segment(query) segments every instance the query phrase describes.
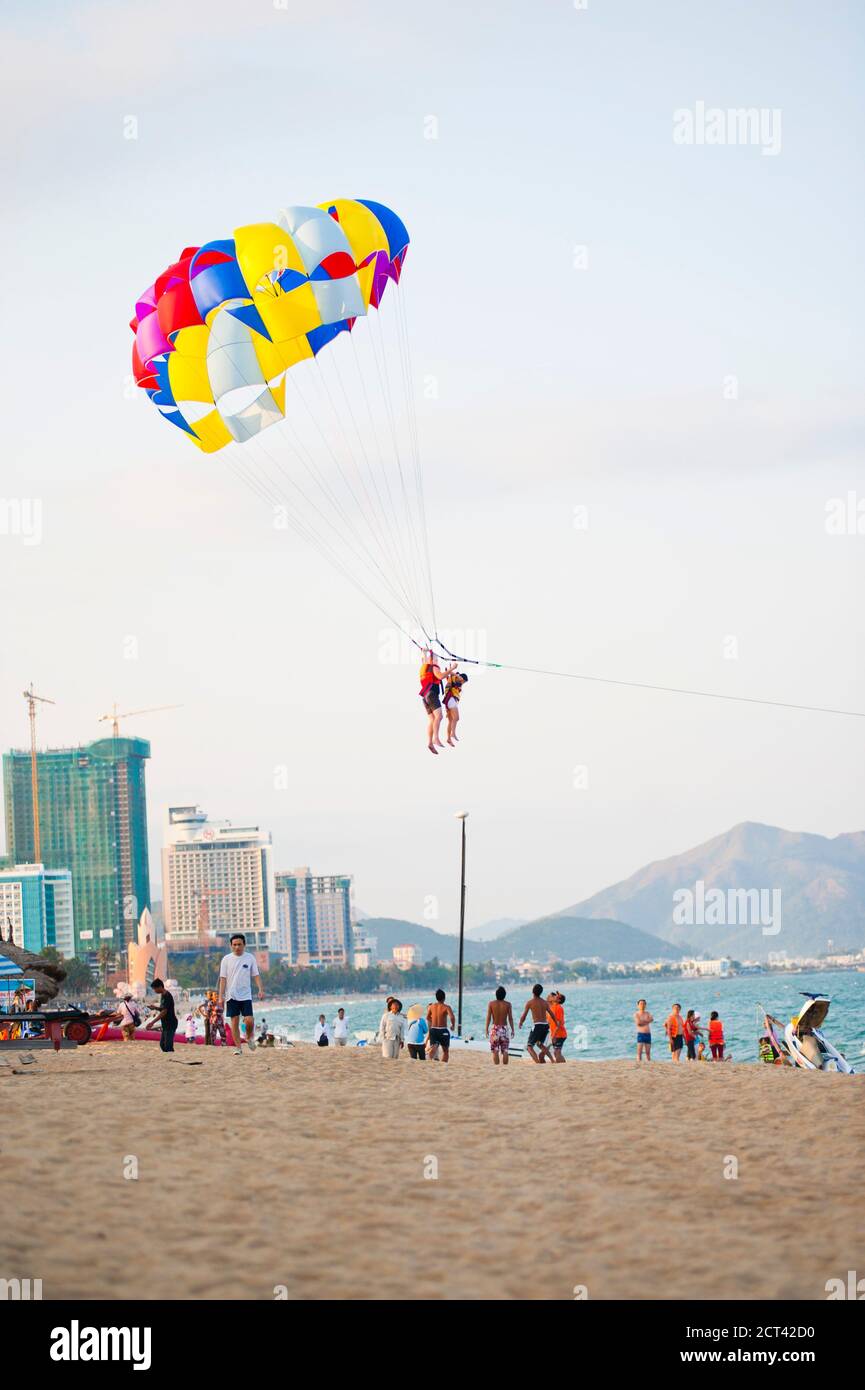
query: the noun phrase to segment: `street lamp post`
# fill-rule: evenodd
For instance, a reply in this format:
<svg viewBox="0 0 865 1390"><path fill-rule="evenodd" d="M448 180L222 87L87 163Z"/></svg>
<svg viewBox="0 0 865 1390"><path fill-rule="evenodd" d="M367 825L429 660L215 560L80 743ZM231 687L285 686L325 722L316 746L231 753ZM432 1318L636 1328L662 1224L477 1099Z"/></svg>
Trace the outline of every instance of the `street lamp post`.
<svg viewBox="0 0 865 1390"><path fill-rule="evenodd" d="M466 822L469 812L461 812L456 814L456 818L461 821L461 883L460 906L459 954L458 977L458 998L457 1035L462 1037L463 979L464 951L465 904L466 890Z"/></svg>

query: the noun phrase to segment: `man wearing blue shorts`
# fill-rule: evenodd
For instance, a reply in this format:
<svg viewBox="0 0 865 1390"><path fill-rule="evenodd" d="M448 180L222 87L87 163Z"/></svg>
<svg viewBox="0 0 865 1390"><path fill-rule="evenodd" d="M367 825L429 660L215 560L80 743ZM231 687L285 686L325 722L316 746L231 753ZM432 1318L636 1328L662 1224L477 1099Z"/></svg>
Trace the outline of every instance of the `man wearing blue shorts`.
<svg viewBox="0 0 865 1390"><path fill-rule="evenodd" d="M254 955L246 950L246 937L238 932L230 938L231 952L222 959L219 972L218 1002L226 1004L225 1013L235 1046L234 1055L241 1055L243 1038L241 1019L245 1032L245 1039L250 1051L254 1051L253 1030L252 979L256 978L259 1001L263 1000L264 996L258 965Z"/></svg>

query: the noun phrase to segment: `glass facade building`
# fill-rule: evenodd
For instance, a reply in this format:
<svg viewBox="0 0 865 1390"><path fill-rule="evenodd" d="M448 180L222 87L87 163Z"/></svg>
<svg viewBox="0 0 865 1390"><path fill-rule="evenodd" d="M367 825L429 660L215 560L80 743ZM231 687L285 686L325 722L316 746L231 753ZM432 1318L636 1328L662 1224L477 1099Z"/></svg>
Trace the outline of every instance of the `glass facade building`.
<svg viewBox="0 0 865 1390"><path fill-rule="evenodd" d="M72 899L71 873L67 869L51 870L39 863L0 867L0 923L5 939L11 930L13 943L24 949L38 954L45 946L54 946L64 958L74 954L74 921Z"/></svg>
<svg viewBox="0 0 865 1390"><path fill-rule="evenodd" d="M133 939L142 909L151 907L146 820L145 766L151 750L148 740L116 736L75 748L47 750L37 753L41 859L47 868L69 868L72 878L75 954L82 957L106 945L119 952ZM34 863L33 809L30 751L13 751L4 755L3 768L7 852L13 864Z"/></svg>
<svg viewBox="0 0 865 1390"><path fill-rule="evenodd" d="M307 867L290 872L278 872L275 877L277 906L277 951L285 956L290 965L321 967L350 965L352 961L352 944L351 876L313 875Z"/></svg>

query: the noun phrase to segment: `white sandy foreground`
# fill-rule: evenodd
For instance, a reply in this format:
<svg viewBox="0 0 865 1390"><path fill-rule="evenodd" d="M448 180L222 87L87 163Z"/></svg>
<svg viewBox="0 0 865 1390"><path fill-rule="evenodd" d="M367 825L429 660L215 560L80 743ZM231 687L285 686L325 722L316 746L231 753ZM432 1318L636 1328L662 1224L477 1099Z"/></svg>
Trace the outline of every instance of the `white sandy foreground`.
<svg viewBox="0 0 865 1390"><path fill-rule="evenodd" d="M152 1044L103 1043L57 1054L38 1051L28 1066L13 1052L0 1063L4 1271L7 1276L42 1278L44 1298L273 1298L276 1288L292 1299L571 1299L582 1285L590 1298L825 1299L827 1280L865 1269L862 1162L865 1151L865 1076L820 1075L757 1065L611 1062L496 1068L484 1054L464 1054L447 1065L383 1060L376 1049L258 1051L237 1057L222 1049L178 1049L172 1060Z"/></svg>

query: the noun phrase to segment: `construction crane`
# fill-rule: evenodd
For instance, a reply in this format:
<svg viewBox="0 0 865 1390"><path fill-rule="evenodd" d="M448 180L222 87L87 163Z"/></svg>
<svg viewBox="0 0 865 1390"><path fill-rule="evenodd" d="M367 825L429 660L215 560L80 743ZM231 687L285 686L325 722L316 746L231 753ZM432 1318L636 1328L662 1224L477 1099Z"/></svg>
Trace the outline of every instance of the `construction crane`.
<svg viewBox="0 0 865 1390"><path fill-rule="evenodd" d="M205 968L205 988L210 989L210 952L214 942L214 936L211 930L209 901L211 897L230 894L230 889L222 889L204 888L199 891L199 904L197 922L198 948L203 952Z"/></svg>
<svg viewBox="0 0 865 1390"><path fill-rule="evenodd" d="M211 930L209 899L214 896L230 895L230 889L202 888L199 892L199 907L197 919L198 944L200 949L206 952L212 947L214 934Z"/></svg>
<svg viewBox="0 0 865 1390"><path fill-rule="evenodd" d="M32 679L30 688L22 693L28 703L31 739L31 782L33 809L33 827L34 863L41 863L41 841L38 796L38 770L36 740L36 702L55 704L53 700L35 694Z"/></svg>
<svg viewBox="0 0 865 1390"><path fill-rule="evenodd" d="M180 704L176 704L125 712L118 712L116 702L113 707L113 712L99 717L99 722L111 720L113 737L119 737L119 719L168 710L182 708Z"/></svg>

